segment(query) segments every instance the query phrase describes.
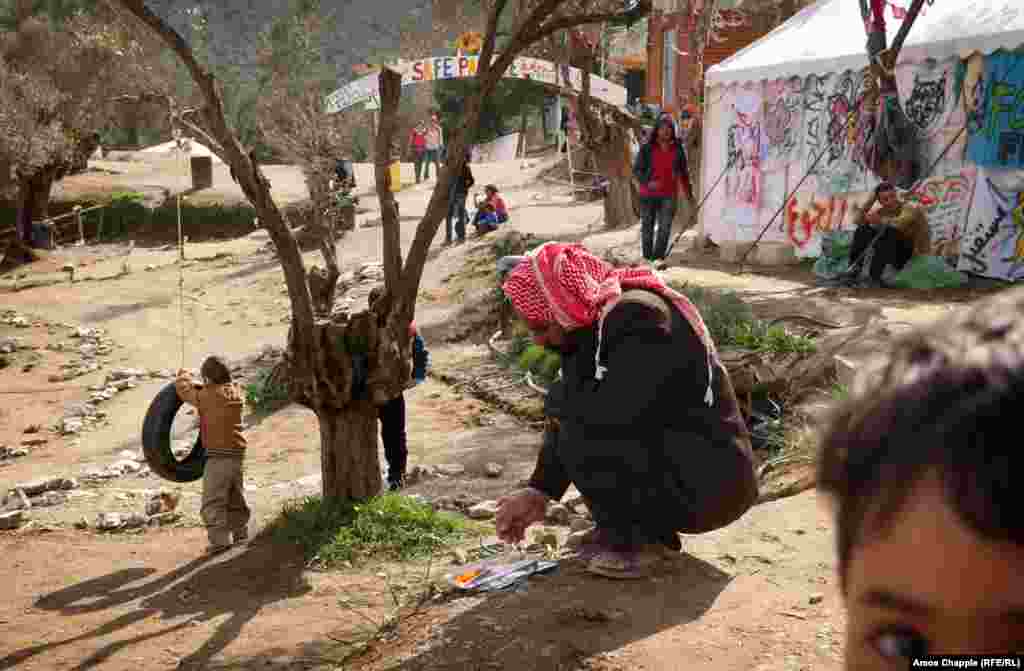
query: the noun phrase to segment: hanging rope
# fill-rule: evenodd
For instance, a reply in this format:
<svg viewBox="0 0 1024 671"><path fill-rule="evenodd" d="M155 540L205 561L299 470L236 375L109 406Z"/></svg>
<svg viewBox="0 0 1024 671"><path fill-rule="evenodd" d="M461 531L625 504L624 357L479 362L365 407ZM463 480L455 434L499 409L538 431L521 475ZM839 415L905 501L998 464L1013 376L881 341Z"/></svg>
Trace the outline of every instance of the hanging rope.
<svg viewBox="0 0 1024 671"><path fill-rule="evenodd" d="M681 237L693 226L696 221L698 215L707 200L730 169L738 156L738 153L734 153L729 159L725 167L707 192L693 210L691 214L690 220L687 224L676 236L667 249L665 255L666 260L672 250Z"/></svg>
<svg viewBox="0 0 1024 671"><path fill-rule="evenodd" d="M185 327L184 304L184 241L181 211L181 190L177 195L177 218L178 250L179 256L178 261L179 279L178 277L179 297L179 330L181 357L181 363L180 368L185 368ZM183 166L182 171L184 175L184 154L183 150L179 149L179 156Z"/></svg>

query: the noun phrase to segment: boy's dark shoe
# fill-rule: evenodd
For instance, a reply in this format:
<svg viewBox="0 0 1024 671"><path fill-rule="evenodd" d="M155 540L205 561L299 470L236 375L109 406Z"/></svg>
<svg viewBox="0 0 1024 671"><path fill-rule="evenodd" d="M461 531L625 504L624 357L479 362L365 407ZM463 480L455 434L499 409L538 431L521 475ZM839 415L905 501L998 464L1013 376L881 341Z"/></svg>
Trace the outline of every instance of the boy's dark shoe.
<svg viewBox="0 0 1024 671"><path fill-rule="evenodd" d="M404 486L404 480L390 480L388 486L389 491L393 491L392 492L401 490Z"/></svg>

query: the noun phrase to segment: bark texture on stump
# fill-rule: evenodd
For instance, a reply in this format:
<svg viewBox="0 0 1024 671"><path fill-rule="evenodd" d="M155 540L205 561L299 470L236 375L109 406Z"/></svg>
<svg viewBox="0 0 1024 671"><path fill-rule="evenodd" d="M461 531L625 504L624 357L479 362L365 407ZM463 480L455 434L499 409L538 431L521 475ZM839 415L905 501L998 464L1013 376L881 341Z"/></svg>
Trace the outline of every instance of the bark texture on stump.
<svg viewBox="0 0 1024 671"><path fill-rule="evenodd" d="M382 487L381 467L377 447L377 435L378 419L377 408L371 401L356 401L348 404L344 409L324 409L317 412L321 441L322 494L324 498L365 499L379 494Z"/></svg>
<svg viewBox="0 0 1024 671"><path fill-rule="evenodd" d="M626 129L616 125L609 125L605 137L605 142L595 153L600 169L607 177L609 181L607 194L604 201L605 227L611 229L631 226L636 220L634 205L630 144Z"/></svg>

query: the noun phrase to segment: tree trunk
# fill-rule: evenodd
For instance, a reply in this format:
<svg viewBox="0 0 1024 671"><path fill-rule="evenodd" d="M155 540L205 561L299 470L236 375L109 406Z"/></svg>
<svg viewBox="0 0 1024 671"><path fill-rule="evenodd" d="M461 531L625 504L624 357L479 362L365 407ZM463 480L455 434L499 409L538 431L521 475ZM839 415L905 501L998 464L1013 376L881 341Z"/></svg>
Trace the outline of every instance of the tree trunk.
<svg viewBox="0 0 1024 671"><path fill-rule="evenodd" d="M604 201L605 228L611 229L631 226L636 220L633 189L629 138L624 127L609 124L606 128L605 142L597 152L597 158L601 171L609 181L607 194Z"/></svg>
<svg viewBox="0 0 1024 671"><path fill-rule="evenodd" d="M377 408L371 401L353 401L342 409L323 409L317 413L320 428L321 446L322 493L324 498L365 499L379 494L382 487L382 476L378 452L377 431L378 421Z"/></svg>
<svg viewBox="0 0 1024 671"><path fill-rule="evenodd" d="M26 247L32 247L32 223L48 217L48 211L51 188L54 180L52 170L43 170L29 178L21 181L18 189L16 222L17 234L19 238Z"/></svg>

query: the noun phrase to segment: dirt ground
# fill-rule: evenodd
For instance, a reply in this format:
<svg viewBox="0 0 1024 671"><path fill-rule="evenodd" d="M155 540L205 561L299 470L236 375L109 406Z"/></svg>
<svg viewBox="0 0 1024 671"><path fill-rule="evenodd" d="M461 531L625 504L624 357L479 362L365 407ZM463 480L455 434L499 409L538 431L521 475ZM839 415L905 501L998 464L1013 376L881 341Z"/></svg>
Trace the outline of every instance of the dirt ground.
<svg viewBox="0 0 1024 671"><path fill-rule="evenodd" d="M19 532L0 532L0 581L14 589L0 604L0 669L298 669L667 669L690 668L784 670L840 668L842 615L833 580L832 538L827 516L813 491L759 506L728 529L685 540L685 552L674 566L654 581L625 585L589 578L571 561L550 576L531 579L526 592L440 601L402 617L356 661L340 663L342 644L374 633L392 610L387 583L396 581L412 590L426 570L422 564L325 573L307 570L293 550L259 539L211 560L198 559L206 540L198 520L199 484L173 485L151 474L132 473L72 489L65 503L30 510L32 524ZM207 353L220 352L249 372L263 349L284 343L288 308L281 275L260 230L243 239L190 244L182 309L174 250L129 250L126 244L67 249L0 282L1 308L29 318L26 326L0 324L0 340L15 335L23 345L0 372L0 446L28 449L28 456L0 461L0 494L21 482L44 477L81 478L82 473L140 452L140 423L150 400L182 362L194 368ZM413 485L410 494L496 498L529 474L540 442L536 428L442 381L441 373L484 352L478 344L462 342L469 308L487 289L456 292L448 281L486 241L431 252L416 318L432 352L434 372L428 382L407 393L411 464L461 464L466 472ZM797 311L848 326L870 322L881 328L860 349L868 353L889 333L934 319L977 295L971 291L933 295L816 289L806 267L742 276L705 254L689 253L668 273L696 283L741 291L765 317ZM295 405L248 418L246 489L256 532L290 500L319 490L319 443L314 415ZM512 229L552 237L584 240L595 249L639 242L636 230L597 235L601 204L572 205L564 194L534 181L542 164L524 170L517 164L474 166L478 183L499 183L512 206ZM99 512L140 510L151 491L179 490L183 517L175 526L114 535L72 528L82 519L91 524ZM148 374L101 406L107 414L91 430L62 436L53 425L112 370L139 368ZM46 347L72 341L77 327L102 328L112 342L98 370L68 381L50 382L76 355ZM175 179L148 166L118 163L119 176L81 175L61 185L62 193L101 188L171 188ZM380 230L369 226L350 233L338 250L343 269L379 258ZM402 243L408 247L431 192L427 185L401 191ZM282 199L304 197L299 172L287 166L272 166L267 173ZM217 168L211 198L230 199L235 185ZM194 430L194 417L178 416L173 439L187 443ZM505 467L498 479L484 476L488 461ZM369 165L357 167L361 186L373 183ZM68 262L77 266L74 284L59 269ZM435 577L450 567L440 559L433 567Z"/></svg>

